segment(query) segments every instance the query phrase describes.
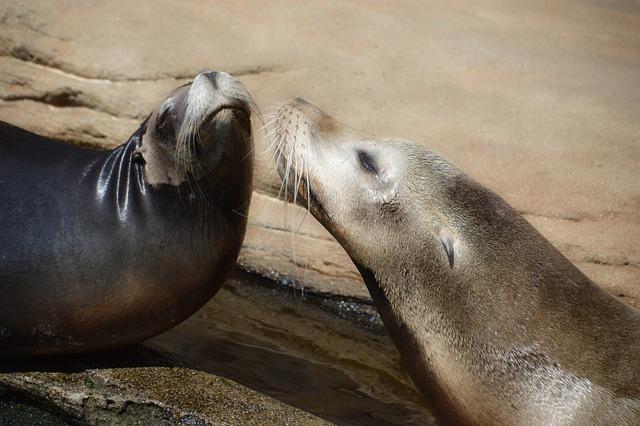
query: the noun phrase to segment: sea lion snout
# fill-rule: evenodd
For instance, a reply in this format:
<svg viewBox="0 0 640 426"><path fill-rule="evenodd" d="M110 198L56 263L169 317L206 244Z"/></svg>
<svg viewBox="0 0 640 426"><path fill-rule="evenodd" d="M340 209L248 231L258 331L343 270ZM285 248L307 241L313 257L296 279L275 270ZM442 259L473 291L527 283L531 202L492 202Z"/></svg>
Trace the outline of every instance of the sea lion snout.
<svg viewBox="0 0 640 426"><path fill-rule="evenodd" d="M204 72L195 77L198 78L208 78L212 83L217 90L218 86L218 77L220 73L216 71L207 71L209 72ZM229 74L223 73L227 75Z"/></svg>
<svg viewBox="0 0 640 426"><path fill-rule="evenodd" d="M187 99L187 108L178 137L178 144L182 143L181 139L189 139L194 141L192 155L196 157L187 160L193 162L197 159L195 173L208 173L218 166L223 157L234 158L239 155L246 155L246 147L251 137L251 126L250 122L251 110L257 110L253 101L244 87L240 82L227 73L215 71L209 71L198 74L191 85Z"/></svg>
<svg viewBox="0 0 640 426"><path fill-rule="evenodd" d="M146 124L146 130L140 151L144 157L145 169L145 176L151 185L166 184L179 185L191 179L200 180L222 175L233 169L229 164L248 161L252 150L251 119L252 112L260 113L248 92L240 82L226 72L208 71L197 75L192 82L174 90L151 116Z"/></svg>
<svg viewBox="0 0 640 426"><path fill-rule="evenodd" d="M230 108L242 111L249 115L251 110L257 111L255 104L245 88L242 84L228 73L217 71L207 71L197 75L190 87L187 101L192 113L196 113L198 116L202 117L217 111Z"/></svg>
<svg viewBox="0 0 640 426"><path fill-rule="evenodd" d="M313 133L319 133L325 136L333 135L334 136L338 136L346 130L336 119L317 106L305 99L300 97L297 97L292 100L285 106L297 111L300 116L304 117L303 123L299 123L299 126L310 126Z"/></svg>
<svg viewBox="0 0 640 426"><path fill-rule="evenodd" d="M290 101L290 105L294 106L304 112L308 114L321 114L324 112L315 105L310 102L306 99L301 97L296 97Z"/></svg>

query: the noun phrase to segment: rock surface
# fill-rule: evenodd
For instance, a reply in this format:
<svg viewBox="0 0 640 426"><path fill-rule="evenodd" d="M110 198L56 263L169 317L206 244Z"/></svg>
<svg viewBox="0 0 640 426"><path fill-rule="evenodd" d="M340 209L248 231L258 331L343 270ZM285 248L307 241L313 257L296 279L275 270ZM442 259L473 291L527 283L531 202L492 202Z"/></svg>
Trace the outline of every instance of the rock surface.
<svg viewBox="0 0 640 426"><path fill-rule="evenodd" d="M37 425L46 420L56 424L153 424L185 424L189 425L230 424L265 424L274 425L297 424L328 424L321 419L251 390L230 380L204 372L177 366L177 362L163 359L163 355L145 347L141 346L123 351L27 362L23 361L9 362L9 367L20 371L12 373L0 373L0 400L9 400L20 404L21 410L0 406L0 424L24 424L26 415L32 410L37 410ZM120 361L124 365L116 369L108 358ZM6 359L2 371L8 368Z"/></svg>
<svg viewBox="0 0 640 426"><path fill-rule="evenodd" d="M120 144L168 91L205 69L226 70L242 80L263 108L297 95L307 97L349 125L377 136L411 139L437 149L486 186L503 196L590 277L623 300L640 307L640 141L640 5L622 0L599 2L564 1L464 2L403 1L390 3L324 2L309 8L291 0L276 3L232 2L203 7L201 3L160 1L149 4L121 1L58 2L54 8L45 0L26 3L10 0L0 4L0 118L54 138L78 144L109 148ZM303 214L293 206L285 227L281 203L273 199L279 185L267 155L259 155L251 225L240 262L248 269L272 276L304 281L307 286L364 298L369 297L354 266L336 242L312 219L307 218L300 235L291 236ZM257 130L258 154L266 149Z"/></svg>

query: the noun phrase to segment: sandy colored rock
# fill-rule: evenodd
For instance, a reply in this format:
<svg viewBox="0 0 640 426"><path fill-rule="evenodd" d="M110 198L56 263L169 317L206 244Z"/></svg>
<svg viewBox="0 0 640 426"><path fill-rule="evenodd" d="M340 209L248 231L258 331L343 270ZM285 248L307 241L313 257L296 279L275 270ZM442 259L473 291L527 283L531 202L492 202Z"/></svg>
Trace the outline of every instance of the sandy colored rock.
<svg viewBox="0 0 640 426"><path fill-rule="evenodd" d="M437 149L469 174L504 197L589 276L624 300L637 305L640 298L640 256L637 242L640 235L640 69L640 7L636 2L526 1L459 2L403 1L385 4L374 2L323 2L310 7L289 0L275 3L235 2L205 6L198 2L157 1L153 5L121 1L59 2L54 9L47 1L6 1L0 9L0 118L64 141L108 148L124 141L167 91L206 69L220 69L237 75L264 109L295 96L306 96L348 125L378 136L410 139ZM277 223L279 204L274 202L266 213L254 208L241 262L247 268L275 277L304 278L305 285L359 297L368 295L346 254L310 220L313 235L291 237L290 228ZM267 155L258 155L255 187L260 194L275 195L279 184ZM258 154L267 148L258 136Z"/></svg>

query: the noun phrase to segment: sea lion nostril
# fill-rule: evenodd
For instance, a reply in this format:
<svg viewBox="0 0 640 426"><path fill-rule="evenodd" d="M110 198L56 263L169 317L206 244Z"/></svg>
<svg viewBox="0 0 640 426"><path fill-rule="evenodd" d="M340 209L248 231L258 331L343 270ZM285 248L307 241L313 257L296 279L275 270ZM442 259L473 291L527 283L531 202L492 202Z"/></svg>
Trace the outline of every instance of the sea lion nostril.
<svg viewBox="0 0 640 426"><path fill-rule="evenodd" d="M203 72L202 75L208 79L216 90L218 87L218 77L219 73L215 71L210 71L208 72Z"/></svg>

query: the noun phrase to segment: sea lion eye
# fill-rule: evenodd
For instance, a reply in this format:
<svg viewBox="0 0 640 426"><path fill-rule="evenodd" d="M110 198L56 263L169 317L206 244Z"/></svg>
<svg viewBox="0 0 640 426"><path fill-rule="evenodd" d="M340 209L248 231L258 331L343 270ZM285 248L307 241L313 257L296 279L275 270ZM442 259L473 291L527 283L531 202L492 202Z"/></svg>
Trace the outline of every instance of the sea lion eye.
<svg viewBox="0 0 640 426"><path fill-rule="evenodd" d="M376 163L374 159L371 155L364 151L357 151L358 158L362 167L369 172L374 174L378 174L378 169Z"/></svg>
<svg viewBox="0 0 640 426"><path fill-rule="evenodd" d="M156 123L156 129L162 138L167 138L171 136L173 131L173 125L172 120L170 120L170 112L173 108L173 105L171 103L167 103L160 109Z"/></svg>
<svg viewBox="0 0 640 426"><path fill-rule="evenodd" d="M165 123L168 116L168 112L172 109L172 104L166 104L161 110L159 115L158 118L158 122L162 124L164 124Z"/></svg>

